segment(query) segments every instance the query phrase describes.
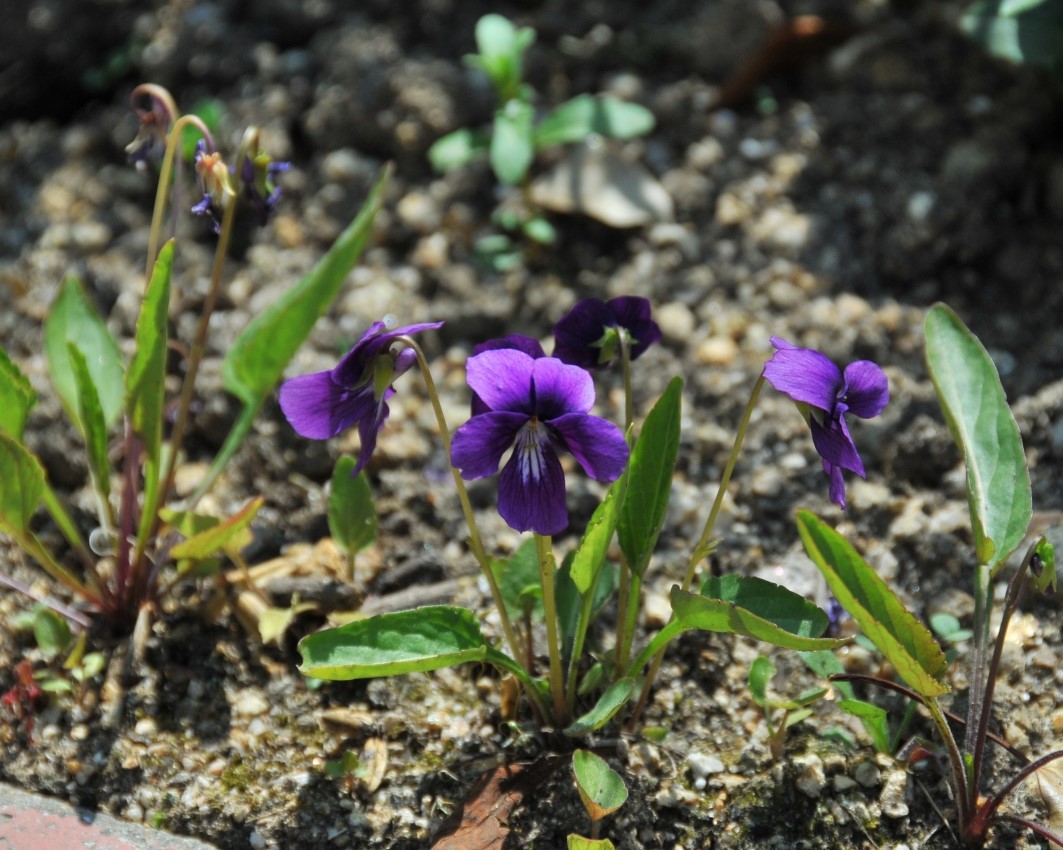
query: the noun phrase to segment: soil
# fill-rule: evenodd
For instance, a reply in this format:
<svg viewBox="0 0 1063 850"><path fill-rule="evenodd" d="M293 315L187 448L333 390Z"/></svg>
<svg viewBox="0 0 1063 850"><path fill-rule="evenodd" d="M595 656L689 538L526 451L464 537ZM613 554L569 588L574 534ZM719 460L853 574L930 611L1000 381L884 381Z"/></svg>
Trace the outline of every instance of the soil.
<svg viewBox="0 0 1063 850"><path fill-rule="evenodd" d="M234 147L248 123L262 127L264 148L293 164L272 222L238 239L204 366L182 480L194 481L222 441L238 405L220 389L219 360L244 324L312 265L356 212L384 161L397 163L372 243L345 289L289 369L289 375L328 367L375 320L447 322L424 339L452 426L467 416L463 362L474 343L515 331L546 339L554 322L580 297L638 294L651 298L665 339L636 363L636 408L644 415L673 374L684 376L684 434L668 520L647 583L646 628L651 631L698 535L749 392L777 335L844 362L869 357L886 368L893 398L882 417L853 427L869 476L850 483L848 512L834 508L805 426L787 398L767 393L757 409L721 520L712 571L764 575L823 602L825 591L798 544L792 512L807 506L841 528L922 617L944 610L970 624L973 561L961 466L935 402L922 357L922 315L935 300L949 302L991 351L1017 415L1032 472L1036 527L1063 543L1063 338L1051 317L1063 314L1063 168L1060 89L1047 77L993 61L955 31L958 4L795 2L528 2L498 6L437 0L408 3L277 0L208 3L15 0L0 46L7 80L0 79L0 344L31 378L40 398L26 434L87 533L94 510L82 453L47 380L39 328L65 274L77 274L127 351L138 312L154 182L125 164L123 148L136 132L127 94L141 80L167 85L185 110L217 102L222 147ZM502 724L498 678L479 667L317 688L297 673L296 639L324 622L324 613L303 615L277 645L250 638L217 585L183 585L151 622L141 658L124 638L97 637L111 665L75 698L42 706L31 732L10 718L0 729L0 778L227 848L426 847L486 770L543 755L543 741ZM667 735L596 738L629 785L629 802L602 827L618 848L953 848L951 803L934 764L918 772L874 751L858 728L849 746L826 733L846 720L826 704L790 732L783 758L772 759L762 712L750 700L745 676L760 647L722 636L687 635L670 649L644 721ZM538 30L525 70L544 107L581 92L613 92L651 108L658 128L621 151L644 164L672 195L675 220L619 231L580 217L554 216L560 239L504 274L486 269L473 254L501 195L483 163L439 177L427 164L426 148L444 132L490 119L491 93L460 57L472 51L475 20L492 10ZM491 622L423 387L412 374L402 379L370 470L379 512L379 542L358 559L355 596L368 611L412 601L458 601ZM337 455L358 451L353 434L322 444L299 439L272 402L208 502L221 513L264 495L248 561L301 560L323 575L337 562L325 516L326 485ZM1060 596L1026 601L1008 636L995 728L1032 757L1063 746ZM507 846L556 848L588 825L566 765L513 809ZM201 219L180 219L172 329L189 341L206 291L214 237ZM830 40L777 44L745 93L723 85L785 21L818 14L832 25ZM495 482L471 487L483 534L495 552L514 551L520 540L495 514ZM0 637L0 692L12 685L18 660L45 666L31 635L6 627ZM776 693L791 696L816 683L793 654L774 652ZM0 538L2 569L45 592L55 591L7 538ZM602 490L570 475L572 529L581 529ZM325 763L353 751L379 775L334 778ZM844 654L849 669L877 671L881 660L856 645ZM603 414L615 409L619 383L606 374L597 385ZM30 602L0 590L0 615L8 625ZM1041 846L1030 835L996 831L993 848ZM1036 792L1020 793L1012 810L1043 819ZM962 708L964 643L952 679ZM910 733L931 738L929 724L917 718Z"/></svg>

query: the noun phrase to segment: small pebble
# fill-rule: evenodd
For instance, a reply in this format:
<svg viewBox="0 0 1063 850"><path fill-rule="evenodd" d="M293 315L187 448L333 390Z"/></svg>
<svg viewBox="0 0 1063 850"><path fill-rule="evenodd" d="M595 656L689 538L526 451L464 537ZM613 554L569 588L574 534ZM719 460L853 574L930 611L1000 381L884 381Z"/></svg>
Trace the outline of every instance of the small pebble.
<svg viewBox="0 0 1063 850"><path fill-rule="evenodd" d="M822 759L814 753L806 753L792 759L797 772L795 783L796 787L803 793L812 798L818 798L826 784L826 778Z"/></svg>
<svg viewBox="0 0 1063 850"><path fill-rule="evenodd" d="M695 779L703 780L707 776L723 772L725 768L724 764L717 756L706 753L692 752L687 757L687 761L690 767L691 772Z"/></svg>
<svg viewBox="0 0 1063 850"><path fill-rule="evenodd" d="M878 767L873 763L868 761L864 761L857 765L853 773L853 778L862 786L866 788L872 788L881 783L881 773Z"/></svg>

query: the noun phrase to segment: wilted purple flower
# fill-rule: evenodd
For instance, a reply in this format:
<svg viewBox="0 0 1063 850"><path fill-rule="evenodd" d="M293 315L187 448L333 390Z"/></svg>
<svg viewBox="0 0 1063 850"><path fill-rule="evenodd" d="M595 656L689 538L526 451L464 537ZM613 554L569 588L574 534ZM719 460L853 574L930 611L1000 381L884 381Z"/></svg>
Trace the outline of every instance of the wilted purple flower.
<svg viewBox="0 0 1063 850"><path fill-rule="evenodd" d="M774 337L770 340L776 351L763 370L764 378L776 389L794 400L810 425L813 441L830 481L830 499L845 510L845 486L842 470L848 470L865 477L864 466L847 427L844 414L849 413L867 419L878 415L889 401L888 381L881 368L871 361L857 361L850 364L843 371L821 352L797 347L781 338Z"/></svg>
<svg viewBox="0 0 1063 850"><path fill-rule="evenodd" d="M194 214L208 216L211 220L214 233L220 232L220 222L225 196L233 194L229 170L219 153L208 149L206 142L201 139L196 144L194 163L198 185L202 195L200 202L190 209Z"/></svg>
<svg viewBox="0 0 1063 850"><path fill-rule="evenodd" d="M396 353L390 350L395 338L441 327L442 322L423 323L387 330L383 322L377 322L370 327L360 341L354 345L333 369L299 376L284 382L279 390L279 402L284 414L298 434L311 439L328 439L357 424L361 440L361 451L353 474L358 474L368 461L376 445L377 434L389 414L387 401L395 392L392 386L394 379L409 369L416 360L416 353L406 346Z"/></svg>
<svg viewBox="0 0 1063 850"><path fill-rule="evenodd" d="M614 424L588 413L594 402L594 383L586 371L551 357L535 358L522 351L510 349L487 350L467 360L468 386L480 397L487 411L471 418L454 433L450 460L466 480L494 475L507 448L513 452L501 472L499 483L499 514L514 529L548 535L563 531L568 525L564 474L556 452L566 448L592 478L602 481L614 481L626 466L629 450L621 432Z"/></svg>
<svg viewBox="0 0 1063 850"><path fill-rule="evenodd" d="M472 356L488 351L509 349L521 351L534 359L545 357L546 355L540 343L535 339L519 334L512 334L505 337L490 340L477 344L472 351ZM471 414L476 415L489 411L488 406L482 401L477 393L473 392L471 400Z"/></svg>
<svg viewBox="0 0 1063 850"><path fill-rule="evenodd" d="M612 362L619 348L621 333L625 336L630 349L630 357L633 361L652 344L661 339L661 332L656 322L652 321L650 302L645 298L634 296L620 296L604 302L594 297L579 301L554 327L555 344L554 355L567 363L590 369L607 366Z"/></svg>
<svg viewBox="0 0 1063 850"><path fill-rule="evenodd" d="M139 170L145 170L148 162L161 162L166 149L168 133L177 116L177 109L172 97L164 88L151 84L145 84L136 88L133 93L134 109L139 121L138 133L134 139L126 148L127 158ZM136 105L137 101L145 97L149 100L150 108L146 109Z"/></svg>
<svg viewBox="0 0 1063 850"><path fill-rule="evenodd" d="M276 176L290 168L290 162L273 162L267 153L259 151L253 156L247 156L243 158L238 181L243 195L255 208L260 226L265 226L281 194L281 189L275 183Z"/></svg>

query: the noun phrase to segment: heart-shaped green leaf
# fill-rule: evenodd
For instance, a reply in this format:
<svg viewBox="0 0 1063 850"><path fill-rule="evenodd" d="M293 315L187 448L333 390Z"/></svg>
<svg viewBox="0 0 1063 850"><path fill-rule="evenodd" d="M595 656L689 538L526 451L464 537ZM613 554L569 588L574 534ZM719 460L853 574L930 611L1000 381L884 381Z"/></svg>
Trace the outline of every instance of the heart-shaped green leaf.
<svg viewBox="0 0 1063 850"><path fill-rule="evenodd" d="M379 615L356 621L307 636L298 645L304 661L299 669L307 676L330 680L347 680L398 675L484 660L488 654L488 645L481 632L479 622L473 611L453 606L429 606L416 609Z"/></svg>
<svg viewBox="0 0 1063 850"><path fill-rule="evenodd" d="M949 689L944 680L948 668L945 655L926 627L904 607L896 595L843 537L810 512L802 510L797 515L798 529L807 553L823 574L833 594L861 629L910 686L925 699L945 694Z"/></svg>
<svg viewBox="0 0 1063 850"><path fill-rule="evenodd" d="M352 478L356 462L351 456L344 456L337 461L331 480L331 486L328 504L328 522L331 536L343 551L355 553L376 540L377 522L370 484L364 471Z"/></svg>
<svg viewBox="0 0 1063 850"><path fill-rule="evenodd" d="M620 775L610 767L606 761L592 752L584 750L576 750L573 754L573 769L579 794L592 821L598 821L619 809L627 799L628 791Z"/></svg>
<svg viewBox="0 0 1063 850"><path fill-rule="evenodd" d="M931 377L949 428L966 461L968 500L977 555L981 563L993 568L1004 561L1023 540L1032 517L1032 501L1030 483L1021 437L992 360L980 342L948 307L940 304L930 309L925 320L926 357Z"/></svg>

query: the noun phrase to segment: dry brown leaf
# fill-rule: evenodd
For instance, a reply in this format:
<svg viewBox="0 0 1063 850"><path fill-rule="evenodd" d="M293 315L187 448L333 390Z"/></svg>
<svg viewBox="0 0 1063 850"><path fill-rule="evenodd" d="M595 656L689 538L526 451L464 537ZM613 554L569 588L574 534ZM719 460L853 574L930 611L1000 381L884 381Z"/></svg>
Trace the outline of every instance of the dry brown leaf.
<svg viewBox="0 0 1063 850"><path fill-rule="evenodd" d="M509 817L525 795L535 791L566 758L561 756L545 756L531 763L503 765L485 772L470 789L465 799L443 825L432 846L432 850L500 850L509 832Z"/></svg>
<svg viewBox="0 0 1063 850"><path fill-rule="evenodd" d="M360 777L367 791L371 793L376 791L380 786L386 773L388 762L387 744L385 740L375 737L371 737L365 741L360 759L360 765L364 771Z"/></svg>

